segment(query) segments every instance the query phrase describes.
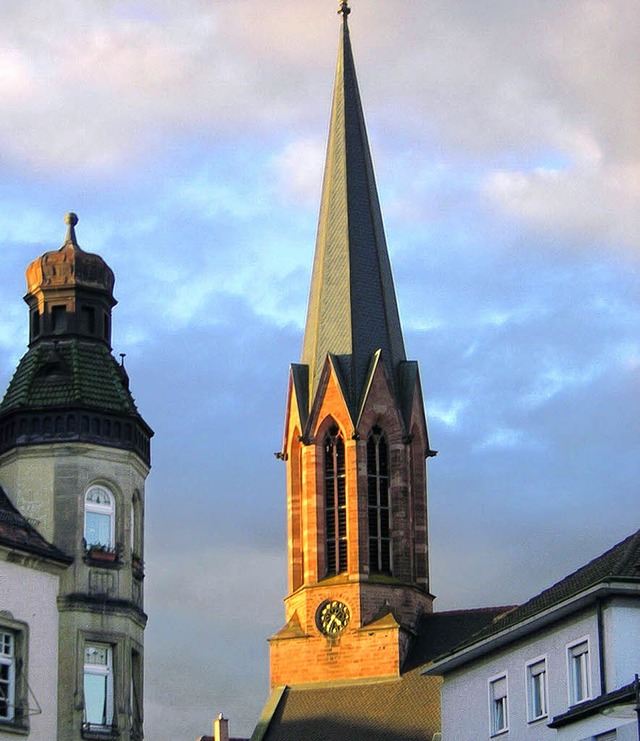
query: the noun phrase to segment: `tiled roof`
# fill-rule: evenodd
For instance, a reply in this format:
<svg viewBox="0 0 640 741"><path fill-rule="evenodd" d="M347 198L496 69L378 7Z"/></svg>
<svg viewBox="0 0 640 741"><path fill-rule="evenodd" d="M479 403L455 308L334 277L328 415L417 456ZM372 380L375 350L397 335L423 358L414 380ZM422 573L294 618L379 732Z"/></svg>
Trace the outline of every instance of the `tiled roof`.
<svg viewBox="0 0 640 741"><path fill-rule="evenodd" d="M21 360L0 406L0 414L17 409L40 409L49 407L78 406L120 413L137 414L135 403L128 389L126 374L104 344L76 339L58 341L43 341L31 347Z"/></svg>
<svg viewBox="0 0 640 741"><path fill-rule="evenodd" d="M313 272L303 346L302 363L309 368L310 395L308 401L312 404L328 353L336 356L346 382L347 400L354 418L365 385L372 354L381 349L391 382L395 384L398 365L406 356L373 168L345 13L338 56Z"/></svg>
<svg viewBox="0 0 640 741"><path fill-rule="evenodd" d="M465 610L425 615L418 624L418 631L400 676L392 679L333 682L278 688L274 690L251 741L334 741L339 738L357 741L431 741L433 734L440 731L440 681L438 677L420 677L422 666L485 625L506 608L499 607L476 610Z"/></svg>
<svg viewBox="0 0 640 741"><path fill-rule="evenodd" d="M520 606L507 612L469 640L455 647L452 654L479 641L506 630L598 585L610 581L632 581L640 584L640 529L612 548Z"/></svg>
<svg viewBox="0 0 640 741"><path fill-rule="evenodd" d="M462 641L477 633L505 612L512 610L512 606L495 607L452 611L426 614L422 616L416 629L416 634L404 664L403 669L408 671L427 664L437 657L450 650Z"/></svg>
<svg viewBox="0 0 640 741"><path fill-rule="evenodd" d="M552 721L547 725L551 728L559 728L583 718L597 713L601 713L604 709L613 705L634 705L640 686L635 682L632 683L572 707L566 712L560 715L555 716Z"/></svg>
<svg viewBox="0 0 640 741"><path fill-rule="evenodd" d="M55 546L49 543L24 517L11 502L0 486L0 545L9 548L55 560L65 564L71 563L73 559L65 554Z"/></svg>
<svg viewBox="0 0 640 741"><path fill-rule="evenodd" d="M252 736L252 741L334 741L341 739L356 741L430 741L434 733L440 730L440 678L420 677L418 669L395 679L352 683L332 683L310 686L286 687L264 734Z"/></svg>

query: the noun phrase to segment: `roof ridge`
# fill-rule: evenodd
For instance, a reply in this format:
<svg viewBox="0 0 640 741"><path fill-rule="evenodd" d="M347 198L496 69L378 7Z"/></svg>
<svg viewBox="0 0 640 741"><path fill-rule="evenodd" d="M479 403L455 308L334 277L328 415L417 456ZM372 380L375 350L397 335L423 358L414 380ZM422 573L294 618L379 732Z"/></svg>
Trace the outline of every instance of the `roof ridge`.
<svg viewBox="0 0 640 741"><path fill-rule="evenodd" d="M426 618L431 615L438 616L445 616L463 614L476 613L491 612L499 610L506 612L516 608L520 605L497 605L495 606L491 606L472 608L465 609L465 608L443 611L435 611L431 613L425 613Z"/></svg>

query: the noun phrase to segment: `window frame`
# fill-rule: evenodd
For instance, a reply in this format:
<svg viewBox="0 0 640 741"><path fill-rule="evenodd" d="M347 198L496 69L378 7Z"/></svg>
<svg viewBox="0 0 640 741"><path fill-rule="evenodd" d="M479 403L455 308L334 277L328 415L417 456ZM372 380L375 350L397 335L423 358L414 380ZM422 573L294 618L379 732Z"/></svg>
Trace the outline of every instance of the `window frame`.
<svg viewBox="0 0 640 741"><path fill-rule="evenodd" d="M589 635L586 635L566 645L567 677L567 687L569 707L573 707L591 699L591 644ZM576 675L574 671L576 665L575 661L578 656L587 658L579 660L581 682L583 685L583 693L579 698L577 693L578 687L575 681ZM585 646L585 650L578 653L573 652L582 646Z"/></svg>
<svg viewBox="0 0 640 741"><path fill-rule="evenodd" d="M379 425L373 425L366 443L367 477L367 518L369 553L369 572L376 574L393 575L392 520L389 443L386 435Z"/></svg>
<svg viewBox="0 0 640 741"><path fill-rule="evenodd" d="M0 658L0 664L10 667L6 681L9 687L8 696L10 711L5 717L0 716L0 731L15 729L20 732L29 730L28 691L28 682L27 678L28 662L29 631L26 623L14 620L9 617L0 617L0 635L4 634L10 636L12 645L12 653L10 657Z"/></svg>
<svg viewBox="0 0 640 741"><path fill-rule="evenodd" d="M117 509L115 496L112 490L103 484L93 484L86 489L84 500L84 510L83 514L84 522L83 531L86 547L89 551L93 548L104 549L110 551L115 551L116 545L115 530L116 532L115 524ZM88 514L104 515L109 516L109 543L91 542L88 536ZM94 490L99 490L107 494L111 502L107 505L89 501L89 497Z"/></svg>
<svg viewBox="0 0 640 741"><path fill-rule="evenodd" d="M489 707L489 730L491 738L506 734L509 730L509 716L508 699L509 695L508 672L502 672L491 677L487 681ZM504 682L505 690L503 695L497 698L494 689L499 682ZM503 724L498 728L499 715L496 711L498 706L497 700L503 700L500 705L503 709Z"/></svg>
<svg viewBox="0 0 640 741"><path fill-rule="evenodd" d="M87 637L82 644L82 669L83 709L82 729L90 733L102 733L113 728L116 714L115 691L115 658L116 646L108 641ZM104 710L103 722L97 723L87 718L87 677L97 677L104 677L105 681L103 698ZM87 649L92 646L106 649L106 660L104 664L87 662Z"/></svg>
<svg viewBox="0 0 640 741"><path fill-rule="evenodd" d="M527 719L528 723L534 723L546 718L548 718L549 711L548 690L548 663L546 655L541 655L525 663L525 669L526 694L527 702ZM541 706L541 713L536 715L534 704L537 681L536 683L536 677L543 676L543 684L540 696ZM543 670L534 674L532 670L541 665Z"/></svg>
<svg viewBox="0 0 640 741"><path fill-rule="evenodd" d="M348 540L346 476L346 448L345 439L338 425L333 421L327 428L322 439L323 453L322 463L324 496L325 550L325 577L331 577L348 571Z"/></svg>

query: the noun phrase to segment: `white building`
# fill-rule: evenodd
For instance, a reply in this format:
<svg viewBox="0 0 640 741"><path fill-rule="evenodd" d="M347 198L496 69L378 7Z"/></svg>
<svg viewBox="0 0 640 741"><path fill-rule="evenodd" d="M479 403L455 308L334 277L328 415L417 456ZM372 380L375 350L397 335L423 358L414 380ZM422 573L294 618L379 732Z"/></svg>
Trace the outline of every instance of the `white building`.
<svg viewBox="0 0 640 741"><path fill-rule="evenodd" d="M425 673L443 676L442 697L442 741L478 741L495 738L523 741L544 741L548 739L567 741L637 741L640 737L640 712L636 674L640 671L640 535L640 530L599 557L527 602L501 616L485 629L437 660Z"/></svg>
<svg viewBox="0 0 640 741"><path fill-rule="evenodd" d="M15 508L0 487L0 741L13 741L20 737L27 737L31 741L51 741L57 737L58 669L58 640L59 618L57 604L60 576L72 560L44 539Z"/></svg>

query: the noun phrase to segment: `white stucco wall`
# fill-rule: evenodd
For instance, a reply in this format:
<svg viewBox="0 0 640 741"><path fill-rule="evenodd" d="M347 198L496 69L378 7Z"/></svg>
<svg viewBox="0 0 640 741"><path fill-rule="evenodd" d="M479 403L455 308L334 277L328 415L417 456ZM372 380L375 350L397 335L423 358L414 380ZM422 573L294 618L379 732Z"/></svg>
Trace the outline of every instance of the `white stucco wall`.
<svg viewBox="0 0 640 741"><path fill-rule="evenodd" d="M43 712L29 716L30 733L27 738L31 741L53 741L57 735L58 626L58 613L56 601L58 593L58 576L4 560L6 554L0 550L0 613L28 625L28 679L33 695L29 697L29 708L35 708L34 695ZM0 726L0 741L16 741L16 734L3 732Z"/></svg>
<svg viewBox="0 0 640 741"><path fill-rule="evenodd" d="M605 633L605 654L606 658L605 667L608 691L624 686L632 682L636 673L640 673L640 594L638 599L618 598L614 599L604 610Z"/></svg>
<svg viewBox="0 0 640 741"><path fill-rule="evenodd" d="M619 738L624 741L630 720L611 718L599 715L557 730L546 727L553 717L569 710L567 646L584 638L589 639L590 671L590 698L600 696L599 654L596 607L542 631L447 675L442 688L442 721L443 741L478 741L491 738L490 728L489 679L506 673L508 686L508 729L494 738L522 741L543 741L547 739L562 739L566 741L580 741L591 738L594 734L620 728ZM606 689L610 691L631 682L639 666L640 609L614 602L605 613L606 654L612 652L606 663L611 682L616 676L622 680L616 684L609 684ZM542 657L546 657L548 689L548 716L538 721L527 722L527 663Z"/></svg>

